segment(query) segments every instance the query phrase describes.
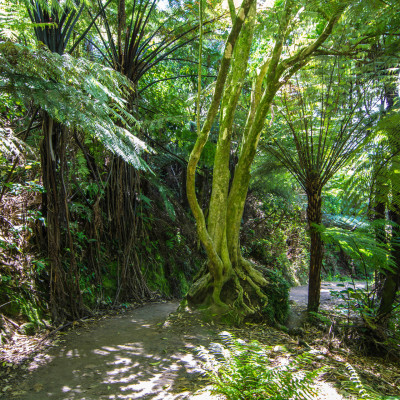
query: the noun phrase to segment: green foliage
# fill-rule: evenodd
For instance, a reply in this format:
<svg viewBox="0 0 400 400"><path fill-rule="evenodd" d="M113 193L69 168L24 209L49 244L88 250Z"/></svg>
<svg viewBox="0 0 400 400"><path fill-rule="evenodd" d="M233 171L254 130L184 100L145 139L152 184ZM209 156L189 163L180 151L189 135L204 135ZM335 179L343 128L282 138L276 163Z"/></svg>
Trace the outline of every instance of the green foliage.
<svg viewBox="0 0 400 400"><path fill-rule="evenodd" d="M245 221L241 237L241 246L243 255L253 260L258 264L267 266L279 272L291 285L298 284L305 284L307 273L307 259L306 250L308 243L308 238L302 227L302 208L298 198L294 194L293 187L285 181L281 180L279 175L269 176L270 180L275 180L276 185L280 187L280 191L272 190L271 185L257 186L262 182L268 182L268 177L265 181L260 175L255 177L254 192L248 197L245 212ZM288 197L283 193L288 193Z"/></svg>
<svg viewBox="0 0 400 400"><path fill-rule="evenodd" d="M289 310L289 283L282 277L281 273L263 267L262 272L264 276L269 283L265 289L268 299L268 303L264 304L261 311L265 319L271 324L277 324L275 323L283 324L287 317Z"/></svg>
<svg viewBox="0 0 400 400"><path fill-rule="evenodd" d="M357 323L353 316L358 316L363 322L365 327L364 331L369 332L376 332L382 329L382 324L379 318L378 310L379 308L379 300L374 289L367 286L366 289L351 287L337 291L331 291L332 295L340 299L341 303L336 305L337 310L345 319L348 328ZM387 329L385 329L385 339L381 344L392 349L398 349L400 346L400 312L399 303L393 304L392 309L388 323ZM400 295L399 291L397 295Z"/></svg>
<svg viewBox="0 0 400 400"><path fill-rule="evenodd" d="M5 306L2 308L2 312L12 316L22 316L27 320L37 325L41 325L41 319L44 313L43 303L37 298L37 294L32 291L32 287L27 277L22 275L21 270L12 273L8 268L5 267L0 269L0 284L2 289L0 295L0 303ZM31 274L37 277L39 272L33 270Z"/></svg>
<svg viewBox="0 0 400 400"><path fill-rule="evenodd" d="M7 0L0 0L0 40L16 40L21 33L22 32L29 30L32 24L25 22L24 20L26 16L26 9L21 2L11 2Z"/></svg>
<svg viewBox="0 0 400 400"><path fill-rule="evenodd" d="M323 240L327 243L335 245L339 249L343 250L352 260L358 261L361 268L366 276L373 271L377 270L383 271L394 267L394 263L390 256L389 248L384 244L376 241L374 234L373 227L380 221L369 223L365 222L355 230L351 231L345 229L334 227L326 228L321 225L316 227L321 232Z"/></svg>
<svg viewBox="0 0 400 400"><path fill-rule="evenodd" d="M316 379L325 372L325 368L319 368L310 371L304 368L312 363L313 357L311 353L304 353L298 356L286 365L272 366L269 359L269 354L271 347L265 346L255 341L248 343L237 339L228 332L221 332L221 337L223 344L212 343L210 349L200 348L199 353L204 362L203 366L213 385L216 393L225 395L228 400L255 400L274 399L278 400L287 399L297 400L312 399L318 394L314 386Z"/></svg>
<svg viewBox="0 0 400 400"><path fill-rule="evenodd" d="M377 329L376 322L377 312L378 310L375 296L373 292L365 289L360 289L348 287L346 289L338 291L331 291L332 295L342 300L342 302L336 306L338 310L342 312L344 316L348 316L347 323L352 324L351 314L356 313L360 316L367 326L375 330Z"/></svg>
<svg viewBox="0 0 400 400"><path fill-rule="evenodd" d="M398 303L393 305L393 307L390 320L388 322L388 334L386 339L386 343L392 348L400 349L400 303ZM397 298L400 298L400 290L397 294Z"/></svg>
<svg viewBox="0 0 400 400"><path fill-rule="evenodd" d="M6 162L5 159L13 157L17 157L24 153L24 149L26 146L21 140L16 137L12 129L6 129L0 126L0 158L0 163Z"/></svg>
<svg viewBox="0 0 400 400"><path fill-rule="evenodd" d="M129 131L137 129L131 127L138 122L125 109L126 104L123 98L129 85L125 78L111 69L84 59L76 59L68 55L61 56L44 49L33 50L27 47L10 43L0 43L0 88L25 102L31 101L44 110L55 120L71 128L75 128L97 138L109 149L137 168L146 169L147 165L139 155L143 151L148 151L147 146Z"/></svg>

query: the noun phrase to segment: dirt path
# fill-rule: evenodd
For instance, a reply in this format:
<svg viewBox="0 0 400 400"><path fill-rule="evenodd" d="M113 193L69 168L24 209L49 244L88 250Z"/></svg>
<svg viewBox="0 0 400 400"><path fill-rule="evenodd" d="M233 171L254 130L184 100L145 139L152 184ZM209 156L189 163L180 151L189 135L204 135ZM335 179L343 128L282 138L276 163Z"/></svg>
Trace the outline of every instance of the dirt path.
<svg viewBox="0 0 400 400"><path fill-rule="evenodd" d="M175 323L173 329L162 325L170 313L176 311L178 303L165 303L149 304L122 315L106 319L84 330L78 329L64 335L64 343L51 349L44 364L37 367L35 362L31 363L29 377L15 390L6 395L6 399L31 400L56 399L61 400L143 399L161 399L165 400L212 397L194 397L189 395L201 386L201 377L198 372L193 349L200 344L207 345L215 338L208 328L183 326L177 330Z"/></svg>
<svg viewBox="0 0 400 400"><path fill-rule="evenodd" d="M306 312L308 299L308 285L303 286L299 286L291 288L290 293L291 309L287 320L285 324L289 330L302 326L307 316ZM340 291L350 287L353 288L352 282L330 282L326 281L321 283L320 304L320 310L326 311L333 308L337 304L342 301L337 298L332 296L330 291ZM356 288L360 288L365 287L365 282L356 282L355 284Z"/></svg>
<svg viewBox="0 0 400 400"><path fill-rule="evenodd" d="M38 400L51 399L58 400L151 399L155 400L216 399L208 392L194 396L195 392L206 385L199 372L195 348L200 345L207 347L213 341L217 340L217 327L203 324L196 320L191 323L190 319L180 319L179 314L174 314L173 323L167 322L168 315L176 311L178 306L177 302L147 304L134 310L74 329L64 335L47 351L38 355L28 368L27 376L21 377L19 385L13 385L5 392L0 392L0 398L12 400ZM289 323L297 324L307 303L307 285L291 289L292 310ZM323 283L321 294L321 306L333 305L330 290L344 288L334 283ZM330 395L322 398L334 398Z"/></svg>
<svg viewBox="0 0 400 400"><path fill-rule="evenodd" d="M337 303L338 301L337 299L331 296L331 291L340 291L350 287L350 288L354 288L352 282L330 282L326 281L321 283L321 291L320 304L321 308ZM307 307L308 295L308 285L303 286L299 286L291 288L290 293L290 299L294 302L299 306ZM355 284L356 288L361 288L365 287L365 282L356 282Z"/></svg>

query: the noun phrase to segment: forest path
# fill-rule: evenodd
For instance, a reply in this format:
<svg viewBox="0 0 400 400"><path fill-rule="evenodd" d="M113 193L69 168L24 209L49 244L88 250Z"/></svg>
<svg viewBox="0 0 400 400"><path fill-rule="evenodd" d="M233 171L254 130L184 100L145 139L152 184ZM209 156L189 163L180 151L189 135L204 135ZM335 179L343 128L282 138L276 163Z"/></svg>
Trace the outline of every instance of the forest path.
<svg viewBox="0 0 400 400"><path fill-rule="evenodd" d="M217 327L185 319L179 319L179 313L175 313L172 322L168 320L169 314L177 310L178 302L167 303L151 303L115 316L105 318L94 323L85 323L61 336L62 340L56 340L53 347L38 355L29 365L27 376L21 377L18 387L7 393L5 398L19 400L34 400L53 399L58 400L151 399L155 400L216 399L208 391L196 396L192 394L206 385L199 372L195 348L200 345L207 346L217 339ZM291 315L298 319L307 304L307 286L292 288L290 297L293 302ZM321 294L321 305L334 304L330 295L330 289L344 289L337 284L323 282ZM335 398L330 395L321 398Z"/></svg>
<svg viewBox="0 0 400 400"><path fill-rule="evenodd" d="M165 322L169 314L176 311L178 306L176 301L167 303L152 303L116 316L102 320L83 329L72 330L63 336L63 343L50 349L44 363L30 363L31 372L15 391L8 394L10 399L29 400L55 399L60 400L145 399L161 400L196 399L213 399L210 393L196 396L191 394L205 384L199 374L194 348L202 344L206 346L216 338L209 327L174 323L173 327Z"/></svg>
<svg viewBox="0 0 400 400"><path fill-rule="evenodd" d="M291 287L290 294L291 307L288 319L285 324L289 329L301 327L307 316L306 309L307 311L308 295L308 285L302 285L304 286ZM343 302L342 300L332 296L330 291L339 291L354 287L358 289L366 287L366 282L356 281L353 286L353 282L336 282L324 281L321 283L320 302L320 310L326 311L333 308L339 303Z"/></svg>
<svg viewBox="0 0 400 400"><path fill-rule="evenodd" d="M339 299L332 297L331 291L339 291L354 287L352 282L336 282L324 281L321 283L320 306L323 308L330 305L339 303ZM290 291L290 299L294 302L299 306L307 307L308 295L308 285L304 285L302 286L292 287ZM358 289L361 288L365 288L366 282L356 281L354 286Z"/></svg>

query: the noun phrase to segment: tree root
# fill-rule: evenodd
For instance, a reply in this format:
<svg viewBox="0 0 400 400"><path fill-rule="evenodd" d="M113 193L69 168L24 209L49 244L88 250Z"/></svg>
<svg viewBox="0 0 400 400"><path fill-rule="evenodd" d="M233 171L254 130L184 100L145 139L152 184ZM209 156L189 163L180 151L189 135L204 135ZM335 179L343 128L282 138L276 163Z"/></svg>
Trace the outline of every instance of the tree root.
<svg viewBox="0 0 400 400"><path fill-rule="evenodd" d="M237 275L235 273L233 279L234 279L235 287L238 292L238 295L234 303L233 302L234 307L239 309L241 308L245 309L248 313L249 315L254 313L255 310L254 310L247 305L244 300L244 291L239 279Z"/></svg>
<svg viewBox="0 0 400 400"><path fill-rule="evenodd" d="M244 268L247 273L247 276L250 277L252 281L263 287L267 286L270 283L263 277L262 273L255 269L252 263L249 261L243 258L241 258L241 264Z"/></svg>
<svg viewBox="0 0 400 400"><path fill-rule="evenodd" d="M211 274L208 272L198 278L192 285L187 295L189 302L199 303L203 302L202 301L206 296L211 284L212 284L212 279Z"/></svg>
<svg viewBox="0 0 400 400"><path fill-rule="evenodd" d="M237 324L248 318L264 319L272 323L278 322L282 323L285 317L285 302L281 302L285 299L285 289L280 288L282 295L279 299L270 297L272 295L276 296L276 290L274 286L285 285L280 281L271 281L268 277L272 274L265 272L266 276L264 278L263 272L259 271L248 261L241 259L238 264L234 265L228 274L219 277L219 281L215 281L210 272L204 271L202 275L196 280L190 289L187 298L189 307L201 309L206 319L216 319L223 322Z"/></svg>

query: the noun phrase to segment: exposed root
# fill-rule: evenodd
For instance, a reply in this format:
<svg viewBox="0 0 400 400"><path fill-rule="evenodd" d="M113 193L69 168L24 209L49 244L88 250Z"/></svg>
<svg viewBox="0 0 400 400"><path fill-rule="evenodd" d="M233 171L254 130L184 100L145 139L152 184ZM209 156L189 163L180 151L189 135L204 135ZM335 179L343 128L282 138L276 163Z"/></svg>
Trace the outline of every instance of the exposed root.
<svg viewBox="0 0 400 400"><path fill-rule="evenodd" d="M264 301L268 302L268 298L262 291L258 285L254 282L253 281L250 277L251 276L247 276L247 282L253 287L257 294L260 298L266 300Z"/></svg>
<svg viewBox="0 0 400 400"><path fill-rule="evenodd" d="M246 272L248 277L250 277L252 281L256 283L260 286L263 287L267 286L269 282L263 277L262 273L255 269L252 263L247 260L243 258L241 258L241 264L244 268Z"/></svg>
<svg viewBox="0 0 400 400"><path fill-rule="evenodd" d="M246 310L249 315L254 313L254 310L247 305L244 300L244 291L239 279L237 275L235 274L234 273L233 280L234 278L235 287L238 293L237 297L234 303L233 304L234 307L239 309L242 308Z"/></svg>
<svg viewBox="0 0 400 400"><path fill-rule="evenodd" d="M207 292L209 292L210 285L212 284L212 278L210 273L205 273L207 274L203 275L196 280L192 285L187 295L189 302L200 303L204 301L204 300L207 296Z"/></svg>
<svg viewBox="0 0 400 400"><path fill-rule="evenodd" d="M216 319L224 322L236 324L241 323L246 318L252 318L263 319L271 323L282 322L286 316L285 306L287 299L287 291L285 295L285 286L280 280L272 281L268 278L272 273L267 270L259 271L250 263L245 260L241 259L238 265L234 265L229 275L224 275L218 280L214 279L209 271L195 281L187 296L188 304L191 307L199 307L202 311L207 319ZM281 296L278 300L270 296L276 295L277 291L281 291ZM281 285L280 289L276 288ZM264 273L267 278L264 278Z"/></svg>

